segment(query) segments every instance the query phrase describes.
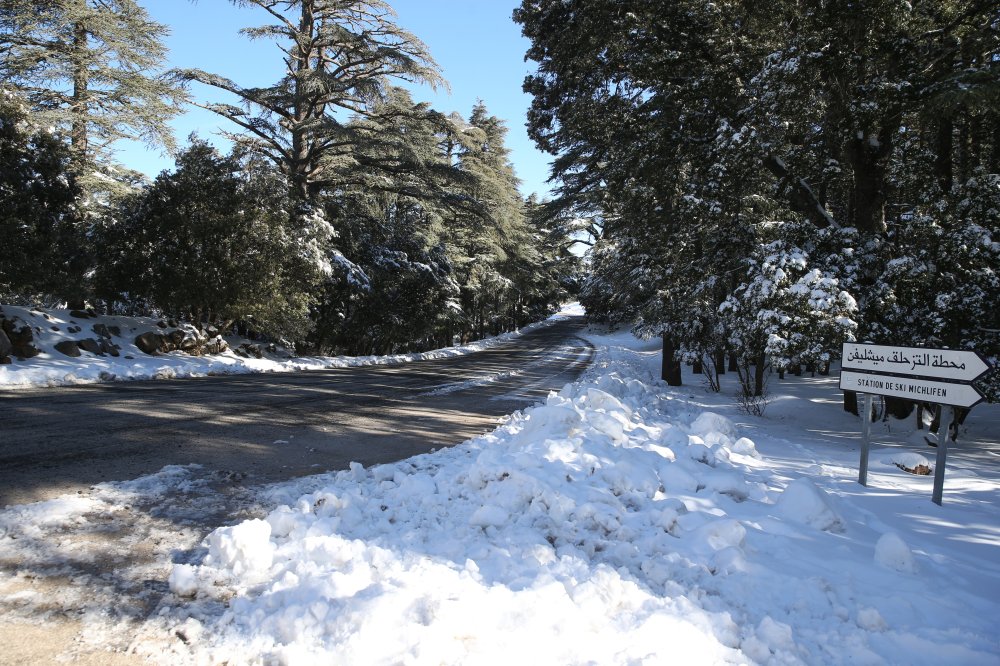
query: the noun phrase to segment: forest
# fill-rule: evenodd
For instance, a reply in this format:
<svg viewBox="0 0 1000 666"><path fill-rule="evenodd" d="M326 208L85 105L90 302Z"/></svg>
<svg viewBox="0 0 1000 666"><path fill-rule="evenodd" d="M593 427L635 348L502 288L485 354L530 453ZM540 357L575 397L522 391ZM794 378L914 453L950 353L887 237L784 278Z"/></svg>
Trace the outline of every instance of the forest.
<svg viewBox="0 0 1000 666"><path fill-rule="evenodd" d="M538 200L522 198L505 143L506 125L480 102L465 115L438 111L414 100L403 84L447 85L421 39L397 25L391 6L381 0L330 2L322 0L240 0L248 21L243 36L271 49L285 74L268 87L244 87L221 71L168 69L164 25L156 24L138 0L4 0L0 5L0 302L84 306L114 314L157 314L279 340L301 352L363 354L418 351L507 331L547 315L577 287L578 260L544 220ZM226 155L198 136L176 146L168 122L189 104L199 104L229 121L232 150ZM173 152L177 166L151 180L115 161L114 144L121 139L139 140ZM197 102L195 87L215 101Z"/></svg>
<svg viewBox="0 0 1000 666"><path fill-rule="evenodd" d="M693 2L689 0L524 0L513 16L532 43L528 55L538 69L524 84L533 97L528 126L533 139L553 156L558 198L546 204L548 218L591 238L589 274L580 297L591 317L614 323L636 323L636 333L664 340L664 380L680 384L680 363L694 363L717 388L718 372L738 371L747 407L759 410L770 372L826 371L845 340L975 350L996 361L1000 351L1000 9L994 0L805 0ZM994 372L981 388L994 401L1000 399L1000 385Z"/></svg>

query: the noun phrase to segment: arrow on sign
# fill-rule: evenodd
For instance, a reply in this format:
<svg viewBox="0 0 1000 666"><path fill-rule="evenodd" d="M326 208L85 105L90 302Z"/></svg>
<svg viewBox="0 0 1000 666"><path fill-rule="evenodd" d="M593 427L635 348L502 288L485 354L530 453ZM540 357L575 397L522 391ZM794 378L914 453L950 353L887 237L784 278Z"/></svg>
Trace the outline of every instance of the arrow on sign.
<svg viewBox="0 0 1000 666"><path fill-rule="evenodd" d="M976 352L956 350L845 343L842 350L842 369L910 376L938 378L966 382L973 382L990 370L991 366Z"/></svg>
<svg viewBox="0 0 1000 666"><path fill-rule="evenodd" d="M958 407L969 408L981 401L983 397L975 387L969 384L951 383L910 378L845 371L841 371L840 388L861 393L892 396L917 401L936 403Z"/></svg>

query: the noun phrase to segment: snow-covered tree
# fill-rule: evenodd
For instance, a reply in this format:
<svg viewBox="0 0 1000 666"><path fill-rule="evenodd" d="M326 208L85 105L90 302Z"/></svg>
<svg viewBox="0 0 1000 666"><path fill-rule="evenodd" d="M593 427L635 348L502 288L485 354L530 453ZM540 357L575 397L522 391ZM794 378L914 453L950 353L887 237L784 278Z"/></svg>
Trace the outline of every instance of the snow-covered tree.
<svg viewBox="0 0 1000 666"><path fill-rule="evenodd" d="M123 187L115 183L128 177L112 164L113 143L122 139L136 139L154 146L173 147L173 138L167 122L179 112L183 95L176 81L164 71L166 27L153 21L144 8L134 0L5 0L0 5L0 77L19 92L32 108L33 120L41 126L58 127L71 142L71 173L87 196Z"/></svg>
<svg viewBox="0 0 1000 666"><path fill-rule="evenodd" d="M319 281L318 269L297 229L289 229L286 211L290 205L285 181L271 166L250 155L221 156L205 142L195 141L178 156L176 170L160 174L151 186L127 199L117 222L102 229L100 241L104 258L98 269L97 282L102 296L110 301L144 302L163 312L195 321L205 321L227 327L238 320L259 332L291 339L300 338L310 328L311 287Z"/></svg>
<svg viewBox="0 0 1000 666"><path fill-rule="evenodd" d="M29 122L29 110L19 96L0 87L0 240L0 299L16 301L29 297L62 299L75 290L75 257L81 240L76 234L76 227L69 222L79 195L78 187L66 176L70 158L68 149L58 134L38 127Z"/></svg>

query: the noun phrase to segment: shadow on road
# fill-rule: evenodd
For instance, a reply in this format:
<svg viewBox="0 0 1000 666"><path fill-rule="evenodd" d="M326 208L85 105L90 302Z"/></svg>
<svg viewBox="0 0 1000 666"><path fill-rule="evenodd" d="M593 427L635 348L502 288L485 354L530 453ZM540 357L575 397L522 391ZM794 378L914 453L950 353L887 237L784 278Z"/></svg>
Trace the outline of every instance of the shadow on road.
<svg viewBox="0 0 1000 666"><path fill-rule="evenodd" d="M331 369L307 372L116 383L0 393L4 421L0 430L0 506L37 501L85 489L101 481L131 479L172 464L199 463L208 469L241 474L258 483L345 468L353 461L368 465L401 459L436 448L455 444L492 428L499 417L529 405L576 377L590 360L590 345L573 335L583 323L572 318L529 333L507 344L464 356L392 366Z"/></svg>

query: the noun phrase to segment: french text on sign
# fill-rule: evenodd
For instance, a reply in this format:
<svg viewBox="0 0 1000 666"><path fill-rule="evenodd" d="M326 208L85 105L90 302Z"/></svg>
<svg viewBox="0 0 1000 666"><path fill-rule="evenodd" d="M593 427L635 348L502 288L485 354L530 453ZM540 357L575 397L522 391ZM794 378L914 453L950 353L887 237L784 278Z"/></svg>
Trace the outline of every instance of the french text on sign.
<svg viewBox="0 0 1000 666"><path fill-rule="evenodd" d="M892 396L918 401L929 402L960 407L972 407L984 398L975 387L971 385L900 377L853 372L845 370L841 372L840 389L863 393Z"/></svg>
<svg viewBox="0 0 1000 666"><path fill-rule="evenodd" d="M973 381L988 371L990 367L976 352L944 349L935 349L854 343L845 343L843 347L842 369L912 376L938 378L960 381Z"/></svg>

